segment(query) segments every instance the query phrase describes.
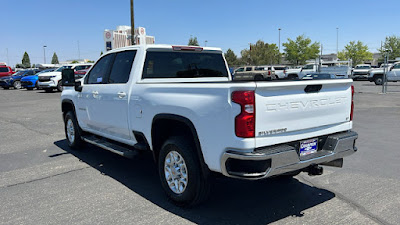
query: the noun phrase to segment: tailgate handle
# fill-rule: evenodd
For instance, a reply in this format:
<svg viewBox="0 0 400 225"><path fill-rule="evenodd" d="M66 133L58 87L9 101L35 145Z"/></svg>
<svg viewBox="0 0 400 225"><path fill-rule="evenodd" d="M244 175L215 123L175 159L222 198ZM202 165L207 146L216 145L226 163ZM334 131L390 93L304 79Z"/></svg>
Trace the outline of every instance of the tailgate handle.
<svg viewBox="0 0 400 225"><path fill-rule="evenodd" d="M303 90L307 93L316 93L320 91L322 87L322 85L307 85L305 89Z"/></svg>

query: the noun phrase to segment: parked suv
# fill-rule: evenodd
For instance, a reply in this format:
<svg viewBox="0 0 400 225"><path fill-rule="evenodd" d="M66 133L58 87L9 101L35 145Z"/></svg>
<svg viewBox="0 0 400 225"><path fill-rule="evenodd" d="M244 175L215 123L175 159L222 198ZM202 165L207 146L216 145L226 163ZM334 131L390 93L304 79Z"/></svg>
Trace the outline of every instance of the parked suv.
<svg viewBox="0 0 400 225"><path fill-rule="evenodd" d="M93 64L94 63L87 63L83 64L75 64L67 65L63 66L52 72L47 73L40 75L39 76L38 86L43 89L47 92L51 92L55 89L59 90L57 91L62 91L61 80L62 78L61 73L63 69L72 69L75 71L86 69L90 68Z"/></svg>
<svg viewBox="0 0 400 225"><path fill-rule="evenodd" d="M3 77L12 75L14 73L11 68L11 67L8 66L4 63L0 63L0 77Z"/></svg>
<svg viewBox="0 0 400 225"><path fill-rule="evenodd" d="M271 67L272 66L247 66L245 67L241 67L235 70L234 75L234 80L271 80L276 79L275 73L274 72Z"/></svg>

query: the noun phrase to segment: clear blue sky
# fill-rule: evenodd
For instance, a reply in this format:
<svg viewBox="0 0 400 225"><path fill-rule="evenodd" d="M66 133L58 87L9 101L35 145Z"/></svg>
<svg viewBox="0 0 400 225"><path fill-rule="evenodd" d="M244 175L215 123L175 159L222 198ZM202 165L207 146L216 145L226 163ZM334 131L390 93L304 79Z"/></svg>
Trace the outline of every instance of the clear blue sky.
<svg viewBox="0 0 400 225"><path fill-rule="evenodd" d="M207 46L221 47L225 51L230 47L239 57L241 49L248 48L248 43L254 43L260 39L269 43L278 43L278 28L281 28L281 43L286 42L288 37L293 39L297 36L303 34L315 41L321 42L324 47L324 53L336 53L336 27L339 27L339 51L350 41L358 39L369 46L370 51L377 52L381 42L388 35L400 35L400 30L398 24L400 20L400 1L346 0L325 1L315 0L281 0L277 1L257 0L240 1L230 0L204 0L200 1L182 0L135 0L135 25L145 27L148 35L155 36L156 43L163 44L187 44L191 35L196 36L202 46L207 39ZM25 50L30 55L31 63L43 63L43 45L47 45L46 52L46 61L50 63L52 54L56 52L60 61L78 58L78 40L81 58L95 60L104 49L103 36L104 29L115 29L117 25L130 25L130 0L71 0L67 1L55 0L2 0L0 18L1 23L0 42L0 62L7 62L7 48L10 65L20 63Z"/></svg>

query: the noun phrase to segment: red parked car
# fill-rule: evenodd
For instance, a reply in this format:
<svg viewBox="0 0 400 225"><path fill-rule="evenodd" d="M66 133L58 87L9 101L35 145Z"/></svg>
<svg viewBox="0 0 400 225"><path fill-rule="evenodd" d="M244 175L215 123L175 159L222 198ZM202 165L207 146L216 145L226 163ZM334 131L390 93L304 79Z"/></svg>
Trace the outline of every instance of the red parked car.
<svg viewBox="0 0 400 225"><path fill-rule="evenodd" d="M11 68L11 67L8 66L4 63L0 63L0 77L3 77L12 75L14 73Z"/></svg>
<svg viewBox="0 0 400 225"><path fill-rule="evenodd" d="M86 75L86 74L90 68L89 66L89 68L81 70L78 70L74 72L75 76L76 79L80 79L81 78L85 75Z"/></svg>

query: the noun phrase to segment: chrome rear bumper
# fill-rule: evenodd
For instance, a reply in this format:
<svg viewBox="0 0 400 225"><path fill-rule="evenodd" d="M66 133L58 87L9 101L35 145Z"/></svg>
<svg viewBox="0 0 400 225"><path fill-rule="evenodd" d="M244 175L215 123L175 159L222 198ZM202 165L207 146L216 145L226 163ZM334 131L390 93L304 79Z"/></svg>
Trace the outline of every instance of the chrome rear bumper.
<svg viewBox="0 0 400 225"><path fill-rule="evenodd" d="M322 148L318 152L308 156L300 158L297 149L292 145L284 144L257 149L252 152L245 152L237 150L229 150L224 153L221 159L222 174L226 176L245 179L260 179L278 175L293 171L299 170L307 167L313 164L321 164L345 157L352 154L358 150L355 146L355 141L358 137L358 133L351 131L330 135L328 136ZM240 171L241 162L244 167L250 168L248 171ZM257 168L251 168L253 166Z"/></svg>

